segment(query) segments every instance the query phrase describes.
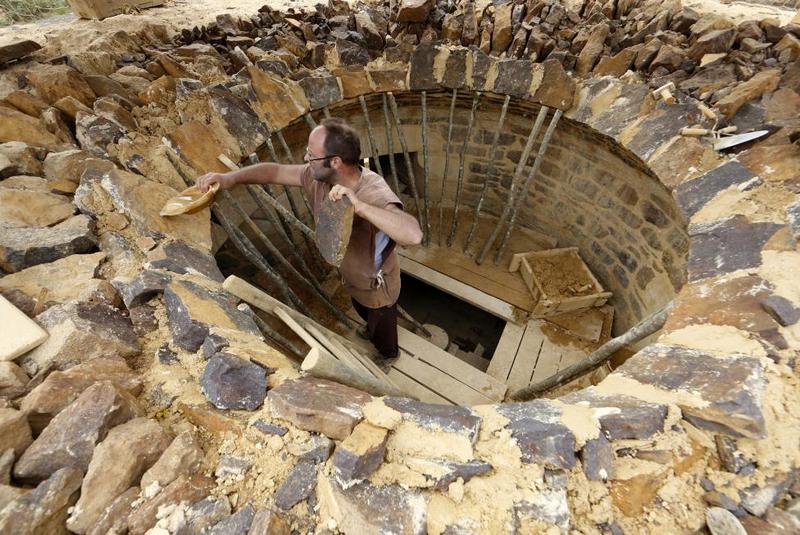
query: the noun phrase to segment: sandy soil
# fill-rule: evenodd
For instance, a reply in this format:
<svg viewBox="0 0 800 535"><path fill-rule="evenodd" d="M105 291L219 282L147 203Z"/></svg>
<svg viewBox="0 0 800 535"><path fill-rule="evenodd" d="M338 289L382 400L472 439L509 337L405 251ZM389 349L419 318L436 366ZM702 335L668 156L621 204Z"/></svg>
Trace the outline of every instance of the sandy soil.
<svg viewBox="0 0 800 535"><path fill-rule="evenodd" d="M320 0L167 0L164 6L143 10L140 14L120 15L100 21L79 19L74 15L65 15L25 24L18 24L0 28L0 46L22 39L31 39L44 45L49 38L66 30L88 36L121 29L128 30L143 23L145 18L167 24L170 30L175 31L188 27L205 24L214 20L217 14L227 13L237 16L245 16L253 14L262 6L267 4L274 8L311 9ZM797 10L791 8L784 8L744 2L723 2L716 0L684 0L684 5L691 7L702 13L718 13L730 17L736 22L750 19L777 18L783 23L789 22Z"/></svg>

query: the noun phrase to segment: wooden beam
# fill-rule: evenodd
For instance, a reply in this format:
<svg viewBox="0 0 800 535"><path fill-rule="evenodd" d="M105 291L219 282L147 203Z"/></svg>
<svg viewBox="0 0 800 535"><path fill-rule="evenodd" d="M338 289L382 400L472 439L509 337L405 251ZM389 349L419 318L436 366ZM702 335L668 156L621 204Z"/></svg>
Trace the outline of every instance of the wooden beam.
<svg viewBox="0 0 800 535"><path fill-rule="evenodd" d="M502 401L508 388L503 382L499 381L420 337L401 327L398 327L398 342L401 348L417 359L437 369L473 390L481 396L491 401Z"/></svg>
<svg viewBox="0 0 800 535"><path fill-rule="evenodd" d="M506 324L497 345L486 373L496 379L505 383L508 379L520 346L525 329L525 325L520 325L509 321Z"/></svg>
<svg viewBox="0 0 800 535"><path fill-rule="evenodd" d="M399 255L401 270L408 274L479 308L489 313L508 321L515 321L515 308L512 304L508 303L424 265L416 261Z"/></svg>
<svg viewBox="0 0 800 535"><path fill-rule="evenodd" d="M427 403L449 405L454 404L416 381L412 378L397 369L391 369L388 374L389 378L396 384L412 396L419 400Z"/></svg>
<svg viewBox="0 0 800 535"><path fill-rule="evenodd" d="M401 354L393 364L392 369L398 370L417 381L442 397L456 404L468 406L494 403L494 401L439 369L420 359Z"/></svg>
<svg viewBox="0 0 800 535"><path fill-rule="evenodd" d="M302 364L301 369L313 376L330 380L365 391L378 396L389 395L398 395L397 389L387 390L386 385L363 369L357 370L337 359L327 351L312 347Z"/></svg>

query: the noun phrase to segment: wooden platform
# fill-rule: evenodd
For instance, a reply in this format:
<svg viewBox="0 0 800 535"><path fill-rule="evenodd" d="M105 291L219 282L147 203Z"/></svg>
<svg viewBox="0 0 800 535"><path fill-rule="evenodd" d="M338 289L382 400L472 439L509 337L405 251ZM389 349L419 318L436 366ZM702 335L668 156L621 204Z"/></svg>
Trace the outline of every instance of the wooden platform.
<svg viewBox="0 0 800 535"><path fill-rule="evenodd" d="M405 329L398 327L398 338L401 354L393 364L388 374L389 378L401 388L420 400L431 403L468 405L489 404L502 401L508 388L504 383L479 370Z"/></svg>

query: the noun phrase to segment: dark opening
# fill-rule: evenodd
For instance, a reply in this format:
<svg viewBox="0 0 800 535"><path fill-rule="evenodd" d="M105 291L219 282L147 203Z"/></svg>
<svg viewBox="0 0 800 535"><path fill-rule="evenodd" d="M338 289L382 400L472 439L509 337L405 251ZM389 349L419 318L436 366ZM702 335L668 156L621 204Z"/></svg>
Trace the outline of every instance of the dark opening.
<svg viewBox="0 0 800 535"><path fill-rule="evenodd" d="M405 159L404 154L401 152L390 155L380 155L379 158L381 169L383 172L383 176L392 189L394 189L394 183L392 177L391 157L394 159L400 191L399 193L411 195L410 182L410 174ZM416 163L417 157L417 152L410 152L409 156L412 163L414 175L418 182L424 170ZM379 171L374 158L369 154L369 168L375 172ZM417 186L419 190L419 184Z"/></svg>
<svg viewBox="0 0 800 535"><path fill-rule="evenodd" d="M505 325L505 321L471 305L420 280L402 273L402 289L399 300L399 305L416 320L423 324L431 324L442 328L447 334L449 339L448 352L479 369L485 371L498 343Z"/></svg>

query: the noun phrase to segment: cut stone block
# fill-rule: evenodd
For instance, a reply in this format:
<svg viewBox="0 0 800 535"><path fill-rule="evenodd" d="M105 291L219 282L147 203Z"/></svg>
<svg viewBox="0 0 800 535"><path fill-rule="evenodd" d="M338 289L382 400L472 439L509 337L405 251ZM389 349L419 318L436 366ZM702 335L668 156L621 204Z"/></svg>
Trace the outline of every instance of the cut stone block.
<svg viewBox="0 0 800 535"><path fill-rule="evenodd" d="M248 535L249 530L254 518L255 512L252 506L249 504L236 513L226 518L221 520L203 532L209 535Z"/></svg>
<svg viewBox="0 0 800 535"><path fill-rule="evenodd" d="M412 490L407 490L398 485L375 486L369 483L362 483L343 490L334 479L320 474L317 493L320 506L320 515L324 526L326 519L333 519L341 533L400 533L412 535L426 533L427 506L425 496Z"/></svg>
<svg viewBox="0 0 800 535"><path fill-rule="evenodd" d="M188 280L176 280L165 289L164 297L170 329L175 344L182 348L193 352L199 349L210 332L212 326L234 330L242 330L256 335L260 335L257 325L249 315L236 308L237 303L235 298L220 288L213 290Z"/></svg>
<svg viewBox="0 0 800 535"><path fill-rule="evenodd" d="M497 405L497 412L509 419L507 426L521 451L523 462L542 464L549 468L560 468L569 469L575 465L575 438L569 429L561 423L561 411L549 401L543 400L535 400L529 402Z"/></svg>
<svg viewBox="0 0 800 535"><path fill-rule="evenodd" d="M432 43L423 43L416 47L411 54L409 81L411 89L416 91L427 90L435 90L438 86L434 71L434 62L440 49L439 45Z"/></svg>
<svg viewBox="0 0 800 535"><path fill-rule="evenodd" d="M14 454L17 458L28 448L33 441L30 427L27 420L25 413L12 408L0 408L0 451L13 450Z"/></svg>
<svg viewBox="0 0 800 535"><path fill-rule="evenodd" d="M698 399L697 402L679 402L684 418L695 426L727 434L735 437L764 438L766 430L762 409L766 379L764 375L763 364L759 359L742 355L713 355L689 348L659 344L646 347L614 372L644 384L653 386L669 392L685 392Z"/></svg>
<svg viewBox="0 0 800 535"><path fill-rule="evenodd" d="M303 429L321 433L335 440L343 440L350 434L355 426L363 417L362 407L371 400L372 396L362 391L327 380L310 377L294 380L287 380L269 392L268 396L273 417L284 419Z"/></svg>
<svg viewBox="0 0 800 535"><path fill-rule="evenodd" d="M243 458L230 455L222 455L216 468L214 474L217 479L233 479L239 481L243 480L246 473L248 472L252 465L251 461Z"/></svg>
<svg viewBox="0 0 800 535"><path fill-rule="evenodd" d="M156 421L145 418L136 418L112 428L105 439L96 446L81 487L81 495L66 523L68 530L81 534L86 533L96 522L105 509L119 496L138 481L143 473L156 461L169 442L167 434Z"/></svg>
<svg viewBox="0 0 800 535"><path fill-rule="evenodd" d="M132 510L128 519L128 530L131 535L142 535L156 524L159 509L174 504L178 504L182 502L192 503L206 498L214 487L214 480L200 475L196 475L188 477L181 476L153 497L147 499L136 508Z"/></svg>
<svg viewBox="0 0 800 535"><path fill-rule="evenodd" d="M261 366L225 353L218 353L209 360L200 381L201 389L208 400L217 408L224 409L254 410L261 406L266 396L267 388L266 370Z"/></svg>
<svg viewBox="0 0 800 535"><path fill-rule="evenodd" d="M230 516L231 508L227 497L218 498L214 497L208 497L193 504L186 510L186 527L190 533L203 533L203 530Z"/></svg>
<svg viewBox="0 0 800 535"><path fill-rule="evenodd" d="M559 398L563 403L587 406L591 407L600 424L602 433L610 440L643 440L663 431L668 409L666 405L650 403L623 395L608 396L599 394L593 386Z"/></svg>
<svg viewBox="0 0 800 535"><path fill-rule="evenodd" d="M317 110L336 103L342 100L341 92L337 78L324 70L319 69L310 76L302 78L299 82L305 93L309 101L310 110Z"/></svg>
<svg viewBox="0 0 800 535"><path fill-rule="evenodd" d="M8 63L8 62L25 57L33 52L42 48L37 42L27 39L23 40L18 40L0 47L0 64Z"/></svg>
<svg viewBox="0 0 800 535"><path fill-rule="evenodd" d="M77 499L83 473L81 470L73 468L63 468L53 473L49 478L42 482L33 490L21 496L0 511L0 532L18 535L34 535L46 533L63 533L68 509Z"/></svg>
<svg viewBox="0 0 800 535"><path fill-rule="evenodd" d="M465 483L474 477L491 472L493 468L490 464L480 460L476 460L465 462L458 462L434 459L407 459L405 462L417 472L424 474L427 479L433 483L432 489L446 492L450 484L460 479Z"/></svg>
<svg viewBox="0 0 800 535"><path fill-rule="evenodd" d="M377 427L367 422L361 422L356 426L351 434L336 448L333 458L333 467L335 476L342 487L347 488L353 484L365 479L380 466L383 461L388 437L388 429Z"/></svg>
<svg viewBox="0 0 800 535"><path fill-rule="evenodd" d="M96 443L104 439L109 429L142 414L142 410L132 396L112 383L105 381L89 387L69 406L57 415L33 443L22 455L14 466L14 477L26 480L40 480L45 479L61 468L68 467L79 468L83 473L88 468Z"/></svg>
<svg viewBox="0 0 800 535"><path fill-rule="evenodd" d="M351 235L354 215L353 207L348 198L344 197L337 201L324 200L317 215L315 238L315 242L322 256L330 264L339 267L347 251Z"/></svg>
<svg viewBox="0 0 800 535"><path fill-rule="evenodd" d="M3 343L0 347L0 361L10 361L42 344L49 334L0 294L0 322L4 327Z"/></svg>
<svg viewBox="0 0 800 535"><path fill-rule="evenodd" d="M97 247L97 242L94 233L94 225L91 219L84 215L76 215L51 227L41 227L15 228L0 226L0 267L8 272L15 272L39 264L51 262L73 254L89 252Z"/></svg>
<svg viewBox="0 0 800 535"><path fill-rule="evenodd" d="M29 378L27 374L15 363L10 361L0 360L0 398L14 399L25 393Z"/></svg>
<svg viewBox="0 0 800 535"><path fill-rule="evenodd" d="M55 304L74 302L97 301L112 304L117 301L116 292L111 284L104 280L96 278L102 261L107 257L104 252L90 254L72 255L49 263L36 265L0 278L0 292L27 314L31 314L43 291L46 290L42 311Z"/></svg>
<svg viewBox="0 0 800 535"><path fill-rule="evenodd" d="M437 431L437 430L464 435L473 443L477 438L481 420L470 409L465 407L433 404L426 403L406 398L385 397L382 402L387 406L402 414L404 420L411 421L427 429Z"/></svg>
<svg viewBox="0 0 800 535"><path fill-rule="evenodd" d="M689 281L697 281L742 269L755 267L761 263L761 252L763 247L771 237L784 226L773 223L750 223L745 216L737 215L722 220L689 229L692 234L688 266Z"/></svg>
<svg viewBox="0 0 800 535"><path fill-rule="evenodd" d="M42 170L42 164L41 160L45 157L46 151L40 147L30 146L25 143L14 141L9 142L0 143L0 159L7 163L0 165L0 178L5 178L16 175L41 176Z"/></svg>
<svg viewBox="0 0 800 535"><path fill-rule="evenodd" d="M507 60L501 60L496 63L498 72L494 90L497 94L508 95L518 98L523 98L527 97L530 89L533 72L531 62L527 60Z"/></svg>
<svg viewBox="0 0 800 535"><path fill-rule="evenodd" d="M524 526L527 521L543 521L557 526L563 530L567 530L570 522L570 514L569 505L567 501L567 493L565 489L558 490L547 490L535 493L531 498L515 503L514 510L516 519Z"/></svg>
<svg viewBox="0 0 800 535"><path fill-rule="evenodd" d="M609 479L613 479L615 475L614 461L615 461L614 449L609 441L601 433L598 438L589 440L585 445L581 452L581 456L584 472L587 478L592 481L605 481Z"/></svg>
<svg viewBox="0 0 800 535"><path fill-rule="evenodd" d="M118 143L124 136L127 130L112 120L94 114L78 110L75 116L75 127L76 131L75 135L79 143L81 148L90 152L99 157L108 157L108 145Z"/></svg>
<svg viewBox="0 0 800 535"><path fill-rule="evenodd" d="M298 503L308 499L313 493L317 483L317 465L309 462L300 462L295 466L275 493L275 503L277 507L284 510L288 510Z"/></svg>
<svg viewBox="0 0 800 535"><path fill-rule="evenodd" d="M74 401L88 387L100 381L109 381L119 386L135 397L142 392L142 383L137 374L130 369L122 357L114 356L112 357L98 357L72 367L64 371L55 371L49 374L46 379L23 398L19 408L26 413L34 433L38 435L45 428L52 418Z"/></svg>
<svg viewBox="0 0 800 535"><path fill-rule="evenodd" d="M756 177L752 172L737 161L733 160L723 164L694 179L683 182L676 189L676 199L679 206L687 218L691 217L720 192L732 186L743 184Z"/></svg>
<svg viewBox="0 0 800 535"><path fill-rule="evenodd" d="M176 437L163 452L156 462L143 474L140 484L141 488L147 488L156 481L163 488L182 475L191 475L200 465L203 459L203 452L196 440L193 433L189 431L185 431Z"/></svg>
<svg viewBox="0 0 800 535"><path fill-rule="evenodd" d="M161 269L181 274L198 273L218 282L222 282L224 278L217 265L216 261L212 255L205 251L195 248L183 241L170 241L160 245L147 254L148 267L154 269Z"/></svg>
<svg viewBox="0 0 800 535"><path fill-rule="evenodd" d="M87 533L87 535L107 535L111 533L120 533L127 529L127 520L135 500L139 499L140 488L135 486L130 488L117 497L101 514L92 528Z"/></svg>
<svg viewBox="0 0 800 535"><path fill-rule="evenodd" d="M9 188L0 186L0 224L9 227L47 227L61 222L71 217L75 212L75 208L67 197L50 193Z"/></svg>
<svg viewBox="0 0 800 535"><path fill-rule="evenodd" d="M42 121L18 111L5 107L0 107L0 142L18 141L33 146L41 147L51 150L63 150L65 147L65 143L55 135L50 132Z"/></svg>
<svg viewBox="0 0 800 535"><path fill-rule="evenodd" d="M148 270L140 272L137 276L130 278L117 277L111 282L119 292L126 307L131 308L145 303L154 296L164 291L171 281L171 277L167 274Z"/></svg>
<svg viewBox="0 0 800 535"><path fill-rule="evenodd" d="M140 352L138 340L130 320L117 309L104 304L73 303L52 307L37 317L38 323L48 331L49 337L46 342L20 358L19 363L31 377L46 369L66 369L76 364L107 355L132 356Z"/></svg>

